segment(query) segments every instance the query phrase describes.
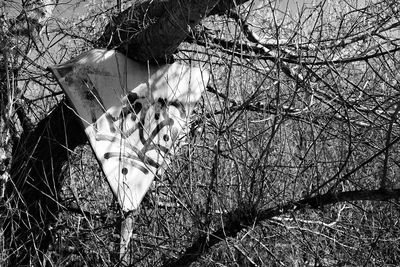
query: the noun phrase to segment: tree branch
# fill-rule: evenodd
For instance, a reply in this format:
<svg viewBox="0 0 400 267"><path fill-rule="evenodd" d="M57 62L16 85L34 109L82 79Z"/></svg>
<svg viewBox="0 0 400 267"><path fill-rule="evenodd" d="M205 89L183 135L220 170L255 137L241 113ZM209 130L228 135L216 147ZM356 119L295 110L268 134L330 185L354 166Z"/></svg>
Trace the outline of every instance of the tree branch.
<svg viewBox="0 0 400 267"><path fill-rule="evenodd" d="M173 54L182 41L187 37L193 27L212 10L219 0L194 0L190 1L178 0L173 1L156 1L155 5L152 1L141 1L122 13L108 25L104 34L100 40L100 44L107 43L107 47L111 48L115 48L129 57L138 61L145 61L153 59L157 62L165 62L166 58Z"/></svg>
<svg viewBox="0 0 400 267"><path fill-rule="evenodd" d="M170 1L164 0L157 1L145 0L136 1L134 5L121 13L110 22L98 42L98 46L106 47L118 50L133 59L144 62L150 60L160 63L168 61L171 55L176 52L177 48L186 38L197 24L204 18L210 15L222 15L236 5L240 5L250 0L240 0L236 1L230 0L174 0Z"/></svg>
<svg viewBox="0 0 400 267"><path fill-rule="evenodd" d="M329 193L299 200L271 208L257 211L254 207L246 207L247 209L240 208L226 214L221 227L210 234L201 234L184 253L177 259L171 260L163 265L165 267L180 266L178 267L188 266L210 250L211 247L224 240L229 237L236 237L241 230L259 223L290 212L294 212L306 209L317 209L324 206L343 202L364 201L384 201L400 198L400 189L389 190L381 189L379 190L364 190L335 193Z"/></svg>

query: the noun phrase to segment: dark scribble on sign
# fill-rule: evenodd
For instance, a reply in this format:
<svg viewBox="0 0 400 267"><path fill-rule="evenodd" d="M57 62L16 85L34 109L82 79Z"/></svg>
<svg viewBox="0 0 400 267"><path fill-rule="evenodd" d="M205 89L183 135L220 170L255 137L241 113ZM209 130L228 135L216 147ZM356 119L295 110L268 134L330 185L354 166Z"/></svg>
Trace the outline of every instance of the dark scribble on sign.
<svg viewBox="0 0 400 267"><path fill-rule="evenodd" d="M144 165L148 165L156 168L160 168L160 163L155 160L150 156L146 155L149 151L154 151L165 154L169 152L169 147L161 144L161 142L167 143L176 139L179 133L179 129L175 120L170 115L171 110L175 110L182 121L185 117L185 109L182 103L177 101L169 102L166 99L160 98L152 102L148 97L140 97L135 93L130 92L126 98L126 102L118 116L116 117L106 111L105 117L107 124L112 135L96 133L96 141L106 141L123 143L125 147L120 151L104 153L104 159L118 158L122 162L129 164L148 175L149 171ZM129 140L135 132L143 148L140 149L134 146ZM124 176L128 173L128 169L123 167L121 171ZM162 131L165 127L169 127L169 132ZM155 116L151 119L149 115Z"/></svg>

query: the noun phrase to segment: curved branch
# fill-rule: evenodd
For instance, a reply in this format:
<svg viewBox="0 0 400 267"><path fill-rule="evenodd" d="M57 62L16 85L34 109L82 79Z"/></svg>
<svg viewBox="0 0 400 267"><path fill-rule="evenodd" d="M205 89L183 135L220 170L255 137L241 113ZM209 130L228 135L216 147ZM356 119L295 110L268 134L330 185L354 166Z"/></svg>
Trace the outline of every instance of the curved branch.
<svg viewBox="0 0 400 267"><path fill-rule="evenodd" d="M138 61L146 61L152 59L163 62L167 58L172 55L180 44L188 35L193 27L199 23L202 18L206 17L220 0L194 0L190 1L178 0L173 1L156 1L155 5L152 1L142 1L122 13L107 26L105 33L100 40L100 44L107 43L107 47L111 48L115 48L129 57Z"/></svg>
<svg viewBox="0 0 400 267"><path fill-rule="evenodd" d="M159 63L165 62L176 51L178 47L190 33L193 27L197 25L202 19L210 15L222 15L227 12L233 7L249 1L249 0L185 0L162 0L156 1L146 0L137 1L133 6L122 12L107 25L105 30L98 42L98 46L106 47L116 49L131 58L135 60L144 62L148 60L154 60Z"/></svg>
<svg viewBox="0 0 400 267"><path fill-rule="evenodd" d="M208 252L211 247L224 240L228 237L233 237L237 236L239 232L248 227L254 226L256 224L290 212L300 211L308 208L317 209L323 206L346 202L361 201L365 200L374 201L384 201L400 198L400 189L387 190L383 189L377 190L364 190L335 193L327 193L325 194L303 199L283 205L263 210L256 211L254 207L246 210L238 209L226 214L223 225L218 229L210 234L201 234L186 250L178 259L171 260L164 265L164 267L180 266L178 267L188 266L197 260L203 255Z"/></svg>

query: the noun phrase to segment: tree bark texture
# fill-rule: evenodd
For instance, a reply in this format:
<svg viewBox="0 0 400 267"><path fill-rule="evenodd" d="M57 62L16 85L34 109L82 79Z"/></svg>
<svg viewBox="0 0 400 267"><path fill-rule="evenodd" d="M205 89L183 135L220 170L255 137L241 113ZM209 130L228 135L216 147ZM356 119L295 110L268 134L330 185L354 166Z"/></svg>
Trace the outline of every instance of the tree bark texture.
<svg viewBox="0 0 400 267"><path fill-rule="evenodd" d="M110 22L105 29L103 36L98 41L99 46L115 49L127 55L128 57L138 61L145 62L149 60L156 63L163 63L169 60L171 56L192 30L202 19L210 15L222 14L226 12L236 4L241 4L249 0L234 1L228 0L223 1L217 0L183 0L169 1L165 0L155 1L147 1L138 1L130 8L124 11Z"/></svg>

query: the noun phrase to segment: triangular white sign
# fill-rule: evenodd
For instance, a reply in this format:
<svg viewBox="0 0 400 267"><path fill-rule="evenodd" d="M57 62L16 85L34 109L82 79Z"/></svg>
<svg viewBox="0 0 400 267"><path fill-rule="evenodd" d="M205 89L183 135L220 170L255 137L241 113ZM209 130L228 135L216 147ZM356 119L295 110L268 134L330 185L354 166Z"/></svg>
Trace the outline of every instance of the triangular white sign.
<svg viewBox="0 0 400 267"><path fill-rule="evenodd" d="M62 88L70 99L81 119L90 143L100 163L112 190L124 211L136 210L150 186L157 171L161 167L175 140L182 134L194 106L201 96L209 79L209 73L197 67L192 67L176 63L157 67L144 65L136 62L113 50L95 49L83 54L76 58L64 64L50 67Z"/></svg>

